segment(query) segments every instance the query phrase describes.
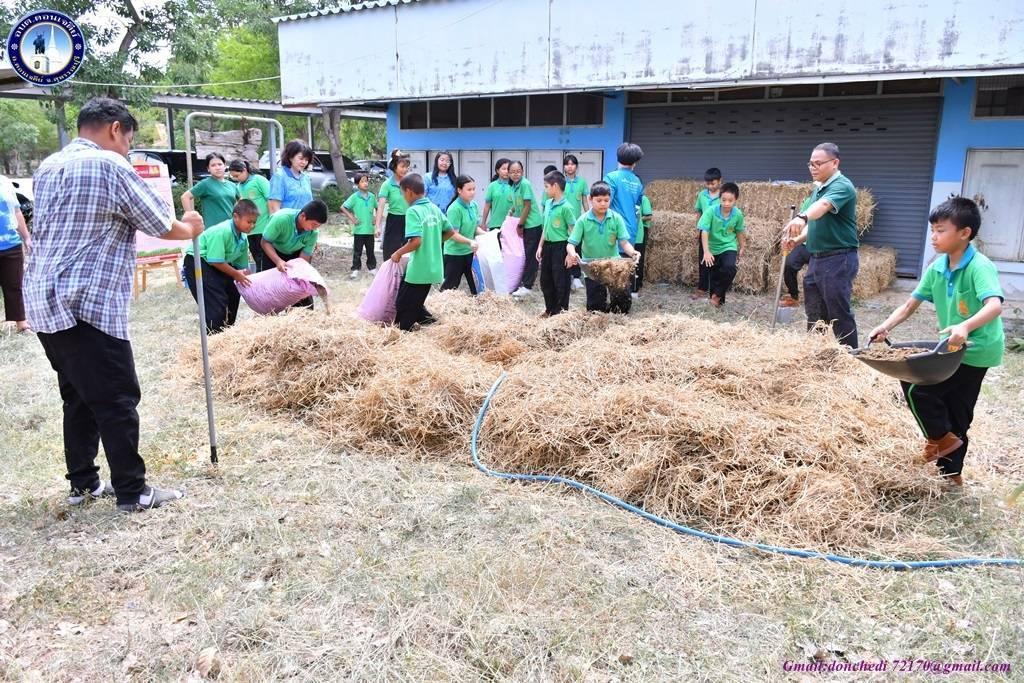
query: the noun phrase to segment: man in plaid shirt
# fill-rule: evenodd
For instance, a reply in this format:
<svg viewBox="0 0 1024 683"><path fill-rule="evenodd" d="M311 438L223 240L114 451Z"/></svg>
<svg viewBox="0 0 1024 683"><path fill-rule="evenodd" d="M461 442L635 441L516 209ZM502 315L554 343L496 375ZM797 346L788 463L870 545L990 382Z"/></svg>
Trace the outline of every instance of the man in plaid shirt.
<svg viewBox="0 0 1024 683"><path fill-rule="evenodd" d="M162 199L138 176L126 158L139 124L122 103L108 98L93 98L81 109L77 122L79 135L67 147L45 159L34 175L35 206L32 256L25 270L23 286L27 315L56 373L63 404L65 455L71 489L68 504L76 505L96 497L115 496L119 510L132 511L158 507L184 496L181 491L156 489L146 484L144 463L138 451L139 420L136 408L141 396L128 331L128 312L135 261L135 230L170 240L188 240L203 231L202 217L192 210L178 222ZM101 481L95 461L101 439L111 473L111 483Z"/></svg>

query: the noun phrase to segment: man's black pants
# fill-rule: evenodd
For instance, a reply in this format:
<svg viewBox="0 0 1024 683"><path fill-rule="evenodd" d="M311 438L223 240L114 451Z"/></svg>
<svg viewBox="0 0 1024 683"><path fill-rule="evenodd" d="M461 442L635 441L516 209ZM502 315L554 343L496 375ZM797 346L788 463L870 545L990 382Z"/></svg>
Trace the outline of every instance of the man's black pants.
<svg viewBox="0 0 1024 683"><path fill-rule="evenodd" d="M799 288L798 275L800 270L809 263L811 255L804 244L799 244L787 256L783 273L783 277L787 291L793 299L799 299Z"/></svg>
<svg viewBox="0 0 1024 683"><path fill-rule="evenodd" d="M823 255L812 255L804 281L804 303L808 329L813 329L817 320L833 324L834 333L838 341L853 348L858 348L858 339L857 328L851 304L853 282L859 269L859 257L856 248Z"/></svg>
<svg viewBox="0 0 1024 683"><path fill-rule="evenodd" d="M943 473L948 475L961 474L968 445L968 431L972 423L974 410L987 369L961 364L953 376L941 383L927 386L901 383L909 407L925 437L931 439L938 439L950 432L956 434L963 442L962 446L948 456L938 459L937 464Z"/></svg>
<svg viewBox="0 0 1024 683"><path fill-rule="evenodd" d="M145 465L138 451L139 423L137 408L141 395L130 342L113 337L80 320L75 327L55 333L38 333L38 337L51 364L57 374L59 390L63 403L63 433L67 475L72 487L81 490L95 490L99 484L99 469L95 463L99 445L102 441L118 503L135 503L145 488Z"/></svg>
<svg viewBox="0 0 1024 683"><path fill-rule="evenodd" d="M204 303L207 331L211 334L219 332L235 323L240 302L240 294L233 279L210 265L205 260L201 259L202 274L204 286ZM184 261L184 273L188 287L194 299L198 302L197 287L194 269L194 255L186 254Z"/></svg>

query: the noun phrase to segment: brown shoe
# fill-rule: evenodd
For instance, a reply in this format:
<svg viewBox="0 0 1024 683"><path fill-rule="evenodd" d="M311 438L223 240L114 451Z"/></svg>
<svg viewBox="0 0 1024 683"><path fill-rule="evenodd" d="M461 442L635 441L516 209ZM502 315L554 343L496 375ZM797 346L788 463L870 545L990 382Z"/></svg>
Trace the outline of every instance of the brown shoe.
<svg viewBox="0 0 1024 683"><path fill-rule="evenodd" d="M780 298L779 306L783 307L797 307L799 304L799 300L787 294Z"/></svg>
<svg viewBox="0 0 1024 683"><path fill-rule="evenodd" d="M965 485L961 474L955 474L953 475L948 475L943 477L943 486L948 490L953 490L961 488Z"/></svg>
<svg viewBox="0 0 1024 683"><path fill-rule="evenodd" d="M928 439L930 448L926 447L924 458L924 462L932 462L948 455L955 451L963 445L963 441L951 432L937 439Z"/></svg>
<svg viewBox="0 0 1024 683"><path fill-rule="evenodd" d="M722 301L721 297L713 293L710 297L710 301L711 305L717 308L722 306Z"/></svg>

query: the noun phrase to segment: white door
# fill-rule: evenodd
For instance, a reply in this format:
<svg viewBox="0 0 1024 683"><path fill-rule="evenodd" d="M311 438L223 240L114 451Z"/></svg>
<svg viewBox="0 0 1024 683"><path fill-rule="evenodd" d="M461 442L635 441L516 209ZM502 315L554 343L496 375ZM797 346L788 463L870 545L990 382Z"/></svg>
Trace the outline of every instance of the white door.
<svg viewBox="0 0 1024 683"><path fill-rule="evenodd" d="M982 251L993 260L1024 261L1024 150L987 151L971 150L968 155L968 162L963 194L978 201L982 214L981 229L977 241Z"/></svg>
<svg viewBox="0 0 1024 683"><path fill-rule="evenodd" d="M482 211L484 201L484 195L493 173L493 167L491 163L491 151L467 150L460 150L459 154L460 164L458 168L459 173L474 178L477 191L476 200Z"/></svg>
<svg viewBox="0 0 1024 683"><path fill-rule="evenodd" d="M585 179L590 185L604 178L603 159L603 152L599 151L579 151L571 150L566 153L574 154L579 160L577 175Z"/></svg>
<svg viewBox="0 0 1024 683"><path fill-rule="evenodd" d="M491 154L492 158L492 176L493 174L493 164L497 162L498 159L505 158L509 159L511 161L520 161L526 164L526 154L525 150L492 150Z"/></svg>
<svg viewBox="0 0 1024 683"><path fill-rule="evenodd" d="M557 170L562 171L562 154L561 150L530 150L527 155L527 166L526 170L527 176L531 182L535 191L538 196L542 196L544 184L543 179L544 175L543 170L546 166L551 165L555 166Z"/></svg>
<svg viewBox="0 0 1024 683"><path fill-rule="evenodd" d="M424 176L433 167L427 165L427 151L408 151L406 152L410 157L410 173L416 173Z"/></svg>

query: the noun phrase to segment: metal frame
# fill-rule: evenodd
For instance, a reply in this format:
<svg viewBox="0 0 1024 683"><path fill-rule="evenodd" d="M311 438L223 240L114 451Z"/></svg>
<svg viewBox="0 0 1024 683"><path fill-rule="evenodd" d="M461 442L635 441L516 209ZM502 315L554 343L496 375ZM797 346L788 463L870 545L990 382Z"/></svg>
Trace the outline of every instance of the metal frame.
<svg viewBox="0 0 1024 683"><path fill-rule="evenodd" d="M976 114L977 108L977 100L982 79L988 77L976 77L974 80L974 87L971 96L971 101L970 120L980 122L1007 121L1020 121L1024 120L1024 115L1004 116L979 116ZM1001 74L996 76L991 76L991 78L1004 78L1008 76L1013 76L1019 74Z"/></svg>
<svg viewBox="0 0 1024 683"><path fill-rule="evenodd" d="M606 124L606 101L602 101L601 124L568 124L568 96L572 94L586 94L601 97L605 100L609 99L603 95L587 92L562 92L560 93L533 93L526 95L514 93L506 95L500 94L477 98L464 97L460 98L446 98L442 101L454 100L459 103L458 110L458 127L436 128L431 127L431 110L433 102L443 100L415 100L398 102L398 119L399 129L403 131L446 131L469 130L487 130L492 129L503 130L520 128L543 129L572 127L573 128L603 128ZM550 95L562 95L563 124L533 125L529 124L530 108L530 98L535 95ZM500 97L526 97L526 112L525 124L521 126L495 126L494 119L494 101ZM489 126L462 127L461 101L468 99L485 99L489 100L491 113ZM426 120L427 124L425 128L407 128L402 125L402 105L420 103L426 104L427 110Z"/></svg>
<svg viewBox="0 0 1024 683"><path fill-rule="evenodd" d="M218 463L216 430L213 407L211 375L209 361L205 310L204 289L202 274L202 260L197 236L193 238L194 271L199 318L199 322L207 408L210 445L210 459L213 464ZM274 119L269 118L222 114L211 112L197 112L193 111L186 116L184 124L187 178L189 188L193 185L193 167L192 163L193 141L191 122L194 117L200 117L223 120L261 122L270 125L269 146L270 168L271 176L275 171L275 141L273 133L273 125L278 129L280 147L284 146L284 130L282 124Z"/></svg>

